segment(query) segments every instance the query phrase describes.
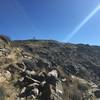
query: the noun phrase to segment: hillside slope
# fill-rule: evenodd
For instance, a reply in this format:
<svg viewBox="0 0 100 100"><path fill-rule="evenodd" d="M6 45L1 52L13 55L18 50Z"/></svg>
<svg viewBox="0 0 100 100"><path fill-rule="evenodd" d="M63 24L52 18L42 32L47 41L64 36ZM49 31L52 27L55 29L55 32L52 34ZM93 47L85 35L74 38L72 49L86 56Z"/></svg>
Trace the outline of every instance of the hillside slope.
<svg viewBox="0 0 100 100"><path fill-rule="evenodd" d="M36 55L45 60L49 63L51 67L54 67L61 66L66 73L69 73L80 76L81 77L88 80L95 81L95 82L99 80L100 74L99 75L100 63L100 47L98 46L92 46L80 44L75 45L73 44L66 44L55 41L40 41L37 40L33 41L28 41L22 42L24 41L20 42L19 40L19 42L15 42L16 47L17 46L23 49L27 52L32 53L30 54ZM16 45L18 43L20 44L18 45Z"/></svg>
<svg viewBox="0 0 100 100"><path fill-rule="evenodd" d="M0 51L0 100L96 100L96 97L99 98L99 94L100 68L100 47L98 46L92 46L80 44L74 45L76 44L68 44L50 40L36 40L16 41L8 41L11 43L5 43L4 39L2 42L1 40Z"/></svg>

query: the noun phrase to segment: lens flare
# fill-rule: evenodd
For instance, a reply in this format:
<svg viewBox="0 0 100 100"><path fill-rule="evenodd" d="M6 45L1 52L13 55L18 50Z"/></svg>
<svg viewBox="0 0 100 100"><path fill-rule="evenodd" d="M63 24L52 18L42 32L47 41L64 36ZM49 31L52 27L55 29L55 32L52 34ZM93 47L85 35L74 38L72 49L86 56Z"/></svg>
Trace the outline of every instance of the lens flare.
<svg viewBox="0 0 100 100"><path fill-rule="evenodd" d="M98 5L86 18L73 30L68 36L65 40L65 42L67 42L73 38L84 25L97 13L100 9L100 5Z"/></svg>

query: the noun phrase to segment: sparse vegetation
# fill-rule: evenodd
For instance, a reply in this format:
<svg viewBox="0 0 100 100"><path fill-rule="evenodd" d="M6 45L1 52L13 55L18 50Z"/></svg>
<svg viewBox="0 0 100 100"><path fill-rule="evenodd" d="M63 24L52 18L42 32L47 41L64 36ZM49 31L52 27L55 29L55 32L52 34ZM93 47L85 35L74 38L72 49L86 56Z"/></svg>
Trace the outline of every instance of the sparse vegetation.
<svg viewBox="0 0 100 100"><path fill-rule="evenodd" d="M0 35L0 41L5 43L4 46L5 47L6 46L10 46L10 41L11 41L9 37L4 35Z"/></svg>
<svg viewBox="0 0 100 100"><path fill-rule="evenodd" d="M82 83L78 83L78 89L81 91L85 92L89 89L89 85L87 84Z"/></svg>
<svg viewBox="0 0 100 100"><path fill-rule="evenodd" d="M0 87L0 100L5 100L5 91L3 87Z"/></svg>
<svg viewBox="0 0 100 100"><path fill-rule="evenodd" d="M56 69L58 72L58 76L60 77L55 80L61 82L61 83L63 87L64 95L61 90L57 95L57 93L55 92L58 99L60 96L64 98L61 100L84 100L83 97L85 94L86 98L90 98L90 95L88 95L87 91L90 87L89 88L88 84L84 83L84 80L91 80L95 81L99 83L98 80L100 80L99 74L100 72L100 67L97 65L100 65L100 61L97 59L100 59L99 52L100 54L100 47L92 47L93 49L89 45L85 47L84 48L85 45L75 45L69 46L72 44L64 44L57 42L44 40L40 41L39 40L33 41L34 40L31 40L27 41L12 41L11 43L13 47L5 48L6 49L1 48L0 54L1 52L0 62L1 70L0 68L1 73L3 69L6 70L8 70L11 74L12 78L10 84L11 82L11 86L19 90L21 90L23 88L19 86L16 86L16 82L22 75L25 76L25 70L27 73L31 73L30 70L34 74L34 70L37 76L46 77L48 72L52 70L50 69ZM5 46L10 44L10 40L8 37L4 36L0 36L0 38L5 44ZM4 92L1 87L0 90L0 95L4 95ZM30 78L33 79L32 75L29 75ZM1 96L0 100L5 99ZM42 71L44 73L43 76L41 76ZM56 90L53 85L54 92L55 90ZM95 53L95 50L96 49L98 50ZM51 87L47 88L50 90ZM10 51L10 53L6 53L9 51ZM30 81L26 82L25 80L26 84ZM75 76L73 79L72 76ZM6 86L9 87L9 84ZM23 84L25 84L24 82L22 85L23 87ZM42 83L45 84L45 82ZM21 89L18 89L20 87ZM10 89L8 88L7 88L8 90ZM10 92L12 90L11 88ZM62 93L63 94L59 94L60 93ZM42 95L45 96L45 95L46 94ZM6 67L4 66L7 65ZM16 95L12 96L13 97ZM66 49L65 47L66 45ZM3 57L2 55L3 53Z"/></svg>

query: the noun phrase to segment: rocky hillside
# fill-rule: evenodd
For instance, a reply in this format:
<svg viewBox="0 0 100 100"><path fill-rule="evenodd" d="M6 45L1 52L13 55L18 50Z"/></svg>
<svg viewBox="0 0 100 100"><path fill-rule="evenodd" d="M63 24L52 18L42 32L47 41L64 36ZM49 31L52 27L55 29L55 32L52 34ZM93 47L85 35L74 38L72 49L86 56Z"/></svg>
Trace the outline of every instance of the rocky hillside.
<svg viewBox="0 0 100 100"><path fill-rule="evenodd" d="M100 47L98 46L92 46L80 44L75 45L73 44L60 43L60 42L49 40L32 40L16 41L12 41L8 38L6 37L0 36L0 100L98 100L99 97L100 99L100 89L99 91L100 85Z"/></svg>

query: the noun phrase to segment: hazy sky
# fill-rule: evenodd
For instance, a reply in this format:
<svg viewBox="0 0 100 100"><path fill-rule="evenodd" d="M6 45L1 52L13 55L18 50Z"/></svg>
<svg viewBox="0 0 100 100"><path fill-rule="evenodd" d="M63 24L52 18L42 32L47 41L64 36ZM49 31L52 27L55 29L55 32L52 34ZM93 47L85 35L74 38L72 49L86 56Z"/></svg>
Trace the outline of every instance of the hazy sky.
<svg viewBox="0 0 100 100"><path fill-rule="evenodd" d="M30 39L34 37L34 36L38 39L54 39L60 41L76 43L94 44L99 45L100 45L100 0L0 0L0 34L6 34L9 36L13 39Z"/></svg>

